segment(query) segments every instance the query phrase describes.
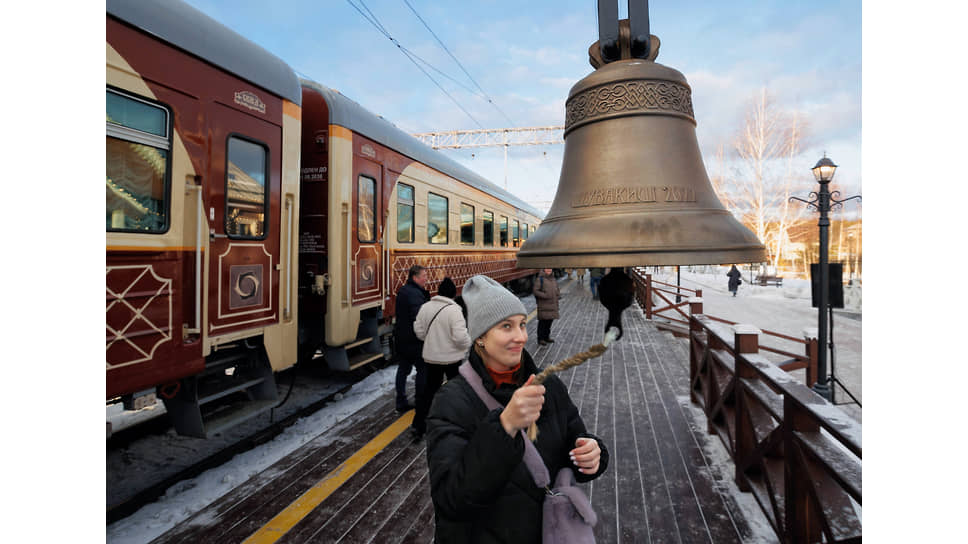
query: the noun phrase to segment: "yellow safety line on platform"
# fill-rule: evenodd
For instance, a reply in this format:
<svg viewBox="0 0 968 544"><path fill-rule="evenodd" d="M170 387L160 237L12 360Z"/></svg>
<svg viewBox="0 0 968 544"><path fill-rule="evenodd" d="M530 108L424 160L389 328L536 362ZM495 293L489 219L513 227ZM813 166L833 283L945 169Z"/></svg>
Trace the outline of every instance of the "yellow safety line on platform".
<svg viewBox="0 0 968 544"><path fill-rule="evenodd" d="M538 309L536 309L526 316L526 322L530 322L536 316L537 310Z"/></svg>
<svg viewBox="0 0 968 544"><path fill-rule="evenodd" d="M357 452L329 473L319 482L294 501L258 531L245 540L243 544L269 544L278 540L296 524L305 517L339 487L351 477L410 425L414 416L414 411L410 410L378 435Z"/></svg>

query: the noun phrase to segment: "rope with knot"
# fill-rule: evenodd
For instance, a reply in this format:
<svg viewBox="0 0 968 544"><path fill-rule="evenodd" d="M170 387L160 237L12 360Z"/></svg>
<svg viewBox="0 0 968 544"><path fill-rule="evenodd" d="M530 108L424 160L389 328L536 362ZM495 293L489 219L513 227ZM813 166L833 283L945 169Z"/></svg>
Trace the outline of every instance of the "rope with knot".
<svg viewBox="0 0 968 544"><path fill-rule="evenodd" d="M588 350L581 352L547 367L537 374L532 382L532 385L540 385L551 375L579 365L593 358L601 356L607 349L609 344L614 341L618 334L617 328L612 327L606 334L602 343L591 346ZM528 427L527 436L532 442L536 440L538 435L538 430L535 422Z"/></svg>

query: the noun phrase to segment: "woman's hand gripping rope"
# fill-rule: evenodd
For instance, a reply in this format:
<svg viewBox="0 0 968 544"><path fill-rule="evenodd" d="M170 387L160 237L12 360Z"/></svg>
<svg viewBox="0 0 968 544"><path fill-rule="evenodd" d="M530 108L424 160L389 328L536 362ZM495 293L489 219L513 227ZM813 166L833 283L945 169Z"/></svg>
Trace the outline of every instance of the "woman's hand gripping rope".
<svg viewBox="0 0 968 544"><path fill-rule="evenodd" d="M608 347L620 334L619 329L612 326L604 336L602 343L591 346L588 350L572 356L547 367L538 374L530 381L530 385L541 385L550 375L579 365L590 359L600 356L606 351ZM532 422L528 428L527 434L529 439L533 442L537 439L538 433L536 422Z"/></svg>

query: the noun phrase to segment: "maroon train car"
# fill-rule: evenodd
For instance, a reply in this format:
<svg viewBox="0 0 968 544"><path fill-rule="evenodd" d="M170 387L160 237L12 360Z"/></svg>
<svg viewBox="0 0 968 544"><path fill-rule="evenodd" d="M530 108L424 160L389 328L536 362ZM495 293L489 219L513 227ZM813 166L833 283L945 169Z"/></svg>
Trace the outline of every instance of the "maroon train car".
<svg viewBox="0 0 968 544"><path fill-rule="evenodd" d="M106 325L107 399L136 409L161 397L178 433L206 437L277 405L275 374L301 361L323 363L333 370L349 370L388 356L395 294L413 263L431 269L430 291L446 275L460 286L473 274L483 273L509 284L528 281L533 271L516 268L517 249L537 227L541 213L340 94L314 82L297 78L288 64L179 0L108 1L106 31Z"/></svg>

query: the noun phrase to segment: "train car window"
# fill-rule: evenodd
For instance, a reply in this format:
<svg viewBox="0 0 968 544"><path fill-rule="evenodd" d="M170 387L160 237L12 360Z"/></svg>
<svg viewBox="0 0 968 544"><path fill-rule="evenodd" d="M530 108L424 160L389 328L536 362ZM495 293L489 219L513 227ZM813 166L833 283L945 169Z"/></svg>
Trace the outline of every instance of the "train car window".
<svg viewBox="0 0 968 544"><path fill-rule="evenodd" d="M228 143L226 174L226 213L225 226L226 234L233 238L265 239L267 210L268 149L262 144L236 136L229 136Z"/></svg>
<svg viewBox="0 0 968 544"><path fill-rule="evenodd" d="M475 245L475 211L473 206L467 204L461 203L461 245Z"/></svg>
<svg viewBox="0 0 968 544"><path fill-rule="evenodd" d="M500 231L500 247L509 247L508 231L509 223L508 217L505 216L501 216Z"/></svg>
<svg viewBox="0 0 968 544"><path fill-rule="evenodd" d="M397 202L397 241L404 243L414 243L414 190L413 186L401 183L398 183L397 190L398 197Z"/></svg>
<svg viewBox="0 0 968 544"><path fill-rule="evenodd" d="M428 225L427 230L429 243L434 244L448 244L448 198L432 193L428 193Z"/></svg>
<svg viewBox="0 0 968 544"><path fill-rule="evenodd" d="M358 240L361 242L375 242L376 236L376 183L374 179L363 175L358 176L357 198L358 200L357 209L358 215L357 224Z"/></svg>
<svg viewBox="0 0 968 544"><path fill-rule="evenodd" d="M168 230L169 189L170 127L170 115L167 109L155 104L111 90L106 90L106 231L162 233Z"/></svg>
<svg viewBox="0 0 968 544"><path fill-rule="evenodd" d="M494 213L486 210L483 213L483 244L486 246L494 246Z"/></svg>
<svg viewBox="0 0 968 544"><path fill-rule="evenodd" d="M529 235L529 227L527 223L523 223L523 227L521 232L522 236L521 235L522 241L523 241L527 240Z"/></svg>
<svg viewBox="0 0 968 544"><path fill-rule="evenodd" d="M520 247L520 222L517 220L515 220L512 225L512 241L513 247Z"/></svg>

